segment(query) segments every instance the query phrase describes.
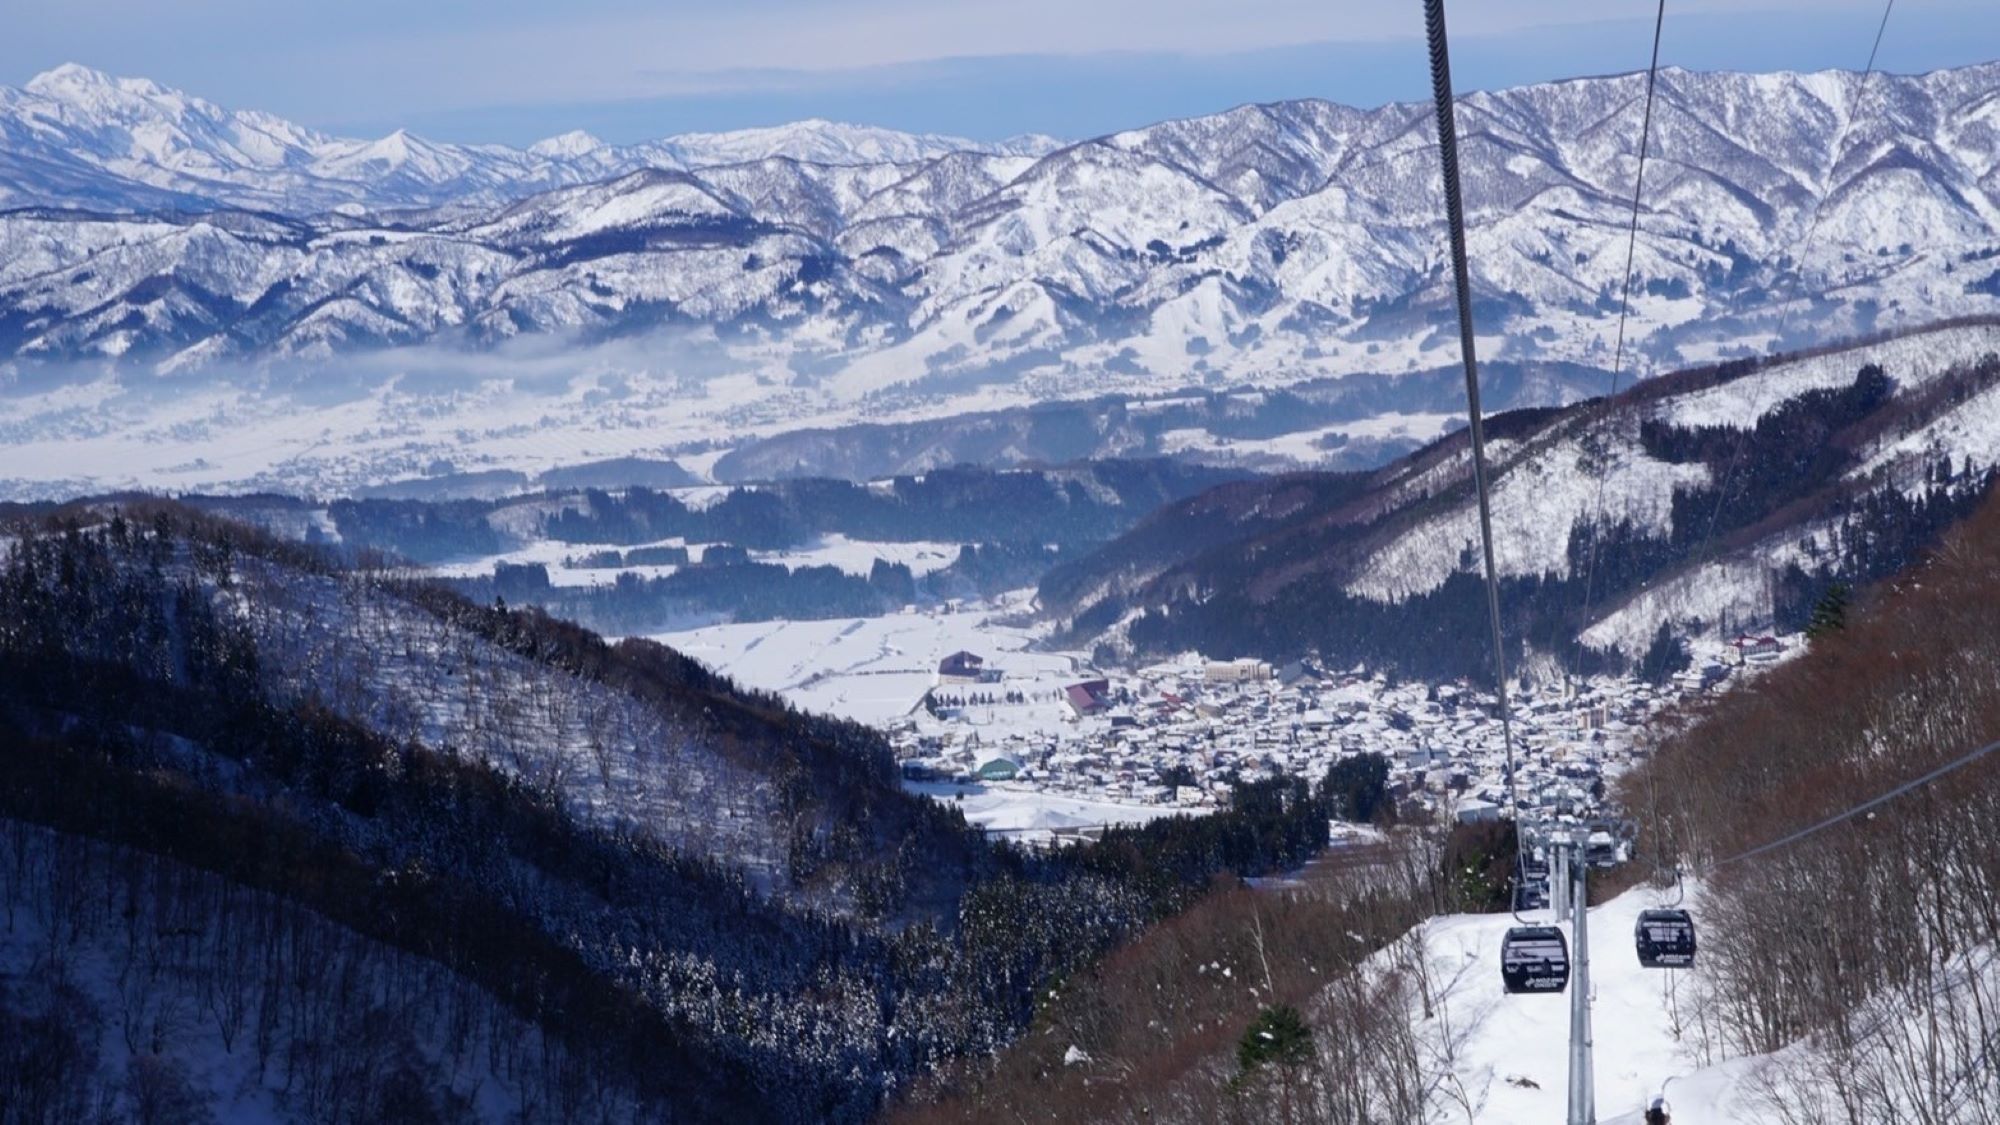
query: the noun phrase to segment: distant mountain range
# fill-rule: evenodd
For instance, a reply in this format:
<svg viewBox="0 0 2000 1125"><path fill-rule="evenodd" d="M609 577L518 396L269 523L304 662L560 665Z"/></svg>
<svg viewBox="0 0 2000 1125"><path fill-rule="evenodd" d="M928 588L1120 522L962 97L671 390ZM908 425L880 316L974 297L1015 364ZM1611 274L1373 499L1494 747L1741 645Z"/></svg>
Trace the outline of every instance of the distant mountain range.
<svg viewBox="0 0 2000 1125"><path fill-rule="evenodd" d="M161 372L239 371L424 344L424 355L503 357L547 339L580 371L584 345L622 348L594 367L628 376L619 410L647 436L593 449L597 457L657 454L717 434L766 436L807 425L928 418L1046 401L1425 372L1452 360L1432 119L1421 105L1356 109L1314 99L1257 105L1068 144L1033 137L996 145L817 122L616 147L573 133L524 149L436 144L400 132L374 142L332 138L265 114L229 111L153 83L66 66L0 96L0 301L0 366L32 397L42 360ZM1662 73L1638 239L1629 367L1645 371L2000 308L2000 63L1920 75ZM1618 315L1644 77L1627 74L1466 95L1461 110L1479 324L1487 359L1609 369ZM15 433L42 434L74 404L27 400L14 412ZM155 416L114 394L97 404L137 426ZM353 410L308 429L330 441L352 436ZM413 417L373 401L372 433ZM292 421L326 403L323 399L268 409ZM551 406L539 415L555 430L586 425ZM437 452L412 445L394 463L419 466ZM1447 406L1422 395L1395 408L1431 412ZM284 383L230 399L268 403Z"/></svg>
<svg viewBox="0 0 2000 1125"><path fill-rule="evenodd" d="M0 206L57 206L122 211L243 209L299 216L339 209L365 210L498 205L529 194L606 179L647 168L682 170L774 158L826 165L909 164L967 151L1006 155L1040 155L1060 146L1050 137L1024 137L996 144L815 120L737 132L687 134L635 145L612 145L577 130L522 148L432 142L400 130L374 141L330 136L267 113L229 109L142 78L120 78L68 63L37 76L21 88L0 88Z"/></svg>

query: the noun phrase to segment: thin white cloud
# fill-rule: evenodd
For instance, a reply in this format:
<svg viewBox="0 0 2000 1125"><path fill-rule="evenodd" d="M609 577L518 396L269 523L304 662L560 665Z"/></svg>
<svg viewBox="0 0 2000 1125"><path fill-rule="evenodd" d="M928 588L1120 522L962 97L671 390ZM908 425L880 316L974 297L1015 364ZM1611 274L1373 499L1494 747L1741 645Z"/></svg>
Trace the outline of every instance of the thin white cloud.
<svg viewBox="0 0 2000 1125"><path fill-rule="evenodd" d="M315 52L310 64L368 76L389 87L419 82L432 93L426 108L452 109L530 102L593 101L738 91L773 74L844 72L969 57L1080 55L1115 52L1215 55L1318 43L1361 43L1411 39L1422 35L1421 12L1415 2L1328 3L1318 0L855 0L848 2L679 6L663 12L602 11L582 13L550 7L407 37L391 25L370 39L347 40ZM1466 0L1450 9L1455 33L1471 37L1641 17L1640 5L1608 7L1565 0ZM1869 6L1872 0L1680 0L1674 14L1808 9L1818 14Z"/></svg>

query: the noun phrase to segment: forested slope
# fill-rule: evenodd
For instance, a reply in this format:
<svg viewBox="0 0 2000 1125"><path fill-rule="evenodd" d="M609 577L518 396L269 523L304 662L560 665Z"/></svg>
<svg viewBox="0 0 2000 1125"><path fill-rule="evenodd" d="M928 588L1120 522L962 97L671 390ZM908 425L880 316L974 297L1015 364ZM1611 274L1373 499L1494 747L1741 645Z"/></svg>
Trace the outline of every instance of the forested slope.
<svg viewBox="0 0 2000 1125"><path fill-rule="evenodd" d="M1664 627L1671 635L1736 628L1798 628L1829 585L1864 583L1903 568L1991 491L2000 442L2000 324L1980 320L1803 355L1741 360L1648 380L1611 399L1489 418L1495 549L1515 666L1536 655L1624 664L1637 660ZM1359 661L1429 677L1490 675L1484 649L1462 641L1484 629L1477 516L1466 434L1453 434L1375 473L1359 476L1300 474L1226 486L1167 506L1112 543L1053 571L1041 585L1042 603L1081 642L1097 640L1144 657L1181 650L1282 659L1314 652L1337 664Z"/></svg>
<svg viewBox="0 0 2000 1125"><path fill-rule="evenodd" d="M1627 779L1622 796L1643 826L1641 859L1703 872L1698 904L1704 964L1686 1022L1714 1058L1782 1052L1758 1076L1780 1120L1861 1123L1889 1121L1990 1122L2000 1116L2000 1016L2000 834L2000 753L1795 843L1733 864L1716 865L1897 788L2000 738L2000 505L1990 503L1946 538L1932 559L1870 592L1843 622L1820 632L1807 655L1720 702L1663 744L1653 762Z"/></svg>
<svg viewBox="0 0 2000 1125"><path fill-rule="evenodd" d="M536 1058L490 1051L494 1068L541 1067L490 1102L471 1101L451 1062L480 1041L453 1031L411 1058L409 1080L437 1111L550 1120L860 1120L904 1083L953 1057L993 1050L1028 1020L1039 984L1087 963L1147 923L1177 911L1218 870L1259 871L1298 862L1321 842L1329 809L1306 788L1250 787L1232 811L1115 834L1104 846L1042 858L987 844L944 807L901 792L880 736L745 693L660 645L605 641L536 612L477 606L439 587L338 565L328 556L168 502L76 506L10 520L0 572L0 815L27 870L65 879L193 880L194 890L120 894L133 910L174 913L200 932L185 947L118 933L99 890L10 883L10 900L41 919L76 911L92 957L144 965L143 1002L171 1009L193 1038L94 1021L108 994L84 989L64 1042L94 1043L99 1065L66 1072L99 1086L77 1113L130 1109L132 1068L155 1066L216 1106L247 1095L299 1120L374 1120L381 1082L311 1085L366 1063L344 1047L352 990L258 1008L292 1029L256 1049L332 1051L322 1062L257 1063L261 1095L214 1085L241 1070L234 1016L202 1008L213 988L263 989L242 974L301 970L297 957L217 967L238 906L272 939L351 949L358 985L411 1004L410 1033L465 1019L540 1029ZM30 966L6 1018L41 1021L70 994L29 929L8 952ZM430 995L446 979L462 998L439 1010ZM203 1065L218 1039L234 1063Z"/></svg>

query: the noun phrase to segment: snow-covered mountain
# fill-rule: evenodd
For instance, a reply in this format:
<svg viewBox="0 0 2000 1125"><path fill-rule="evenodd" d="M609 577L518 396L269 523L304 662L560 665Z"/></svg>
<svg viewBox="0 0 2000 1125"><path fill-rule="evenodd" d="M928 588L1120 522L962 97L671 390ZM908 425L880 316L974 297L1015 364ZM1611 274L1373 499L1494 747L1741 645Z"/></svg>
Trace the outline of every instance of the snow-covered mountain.
<svg viewBox="0 0 2000 1125"><path fill-rule="evenodd" d="M1994 489L2000 468L2000 321L1989 317L1766 362L1733 362L1669 374L1605 400L1496 415L1488 424L1493 540L1509 635L1521 639L1528 659L1566 665L1582 646L1618 661L1638 661L1663 626L1676 635L1801 626L1830 582L1859 586L1902 570ZM1196 649L1282 660L1314 651L1338 666L1360 661L1431 676L1471 675L1488 667L1484 649L1449 642L1483 625L1478 511L1466 434L1457 432L1371 474L1291 474L1225 485L1165 507L1091 556L1053 571L1039 586L1043 609L1074 626L1078 642L1108 641L1144 655Z"/></svg>
<svg viewBox="0 0 2000 1125"><path fill-rule="evenodd" d="M524 149L436 144L402 133L367 142L328 137L264 114L230 111L148 82L64 67L0 96L0 246L0 368L31 394L48 383L40 363L117 360L101 406L133 397L129 373L261 370L414 344L504 375L509 348L569 356L568 370L614 371L694 438L940 415L1053 400L1424 371L1451 360L1432 118L1415 104L1362 110L1314 100L1251 106L1056 147L1044 137L995 146L818 123L618 147L572 133ZM1923 75L1662 73L1640 225L1627 374L2000 308L2000 63ZM1460 115L1484 358L1611 367L1644 77L1627 74L1467 95ZM64 402L17 400L11 423L29 435ZM609 359L577 348L621 340Z"/></svg>
<svg viewBox="0 0 2000 1125"><path fill-rule="evenodd" d="M955 152L1042 153L1058 146L1050 137L1021 137L990 146L950 136L923 135L816 120L737 132L687 134L635 145L611 145L579 130L546 139L523 150L505 146L435 143L399 130L375 141L334 137L261 112L231 110L142 78L119 78L72 63L36 76L21 88L0 87L0 206L70 206L140 212L166 207L259 209L299 215L345 206L371 209L496 204L528 194L652 167L681 169L778 157L821 164L913 163Z"/></svg>

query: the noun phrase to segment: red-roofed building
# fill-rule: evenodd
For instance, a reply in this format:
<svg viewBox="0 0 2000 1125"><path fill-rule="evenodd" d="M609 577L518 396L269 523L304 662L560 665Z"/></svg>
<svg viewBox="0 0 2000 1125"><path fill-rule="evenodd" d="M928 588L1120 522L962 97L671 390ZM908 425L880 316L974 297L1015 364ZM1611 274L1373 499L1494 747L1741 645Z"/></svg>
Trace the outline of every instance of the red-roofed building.
<svg viewBox="0 0 2000 1125"><path fill-rule="evenodd" d="M1071 685L1065 689L1065 698L1072 711L1079 717L1101 714L1110 709L1109 686L1106 680L1098 679Z"/></svg>

